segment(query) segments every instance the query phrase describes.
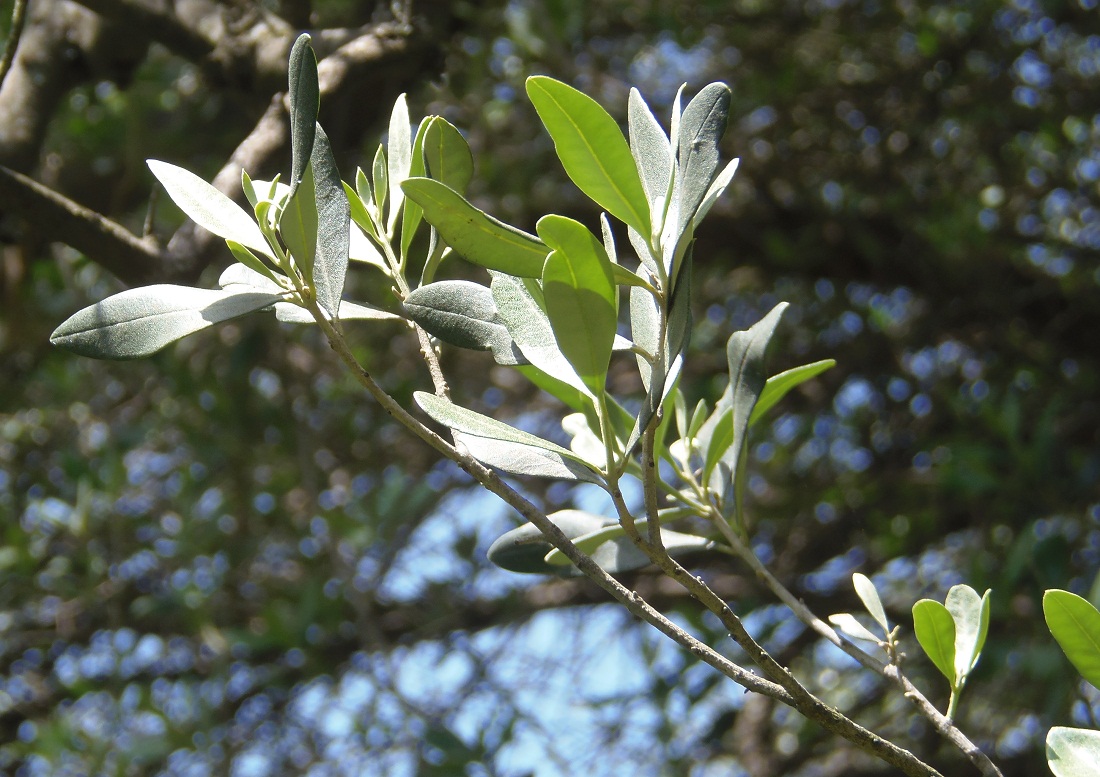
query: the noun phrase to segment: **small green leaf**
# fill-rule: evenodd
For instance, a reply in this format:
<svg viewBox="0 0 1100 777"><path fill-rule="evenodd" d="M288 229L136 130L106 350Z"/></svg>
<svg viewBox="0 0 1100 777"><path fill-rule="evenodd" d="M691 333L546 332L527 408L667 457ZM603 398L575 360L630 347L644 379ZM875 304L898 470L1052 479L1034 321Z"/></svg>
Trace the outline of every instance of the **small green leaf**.
<svg viewBox="0 0 1100 777"><path fill-rule="evenodd" d="M127 290L107 298L76 313L60 325L49 337L53 344L84 356L105 359L132 359L149 355L179 339L213 325L266 307L282 299L283 293L262 291L243 286L217 290L200 289L182 286L159 284Z"/></svg>
<svg viewBox="0 0 1100 777"><path fill-rule="evenodd" d="M955 642L955 685L961 687L978 661L988 628L988 602L989 590L980 598L974 589L966 585L956 585L949 590L944 604L954 620L956 633Z"/></svg>
<svg viewBox="0 0 1100 777"><path fill-rule="evenodd" d="M540 278L545 259L550 249L538 238L508 225L477 209L456 192L440 182L425 177L406 180L402 187L409 197L422 207L426 219L438 230L441 237L454 251L476 265L517 276Z"/></svg>
<svg viewBox="0 0 1100 777"><path fill-rule="evenodd" d="M318 219L315 184L311 165L307 165L296 189L290 196L280 217L278 228L284 243L300 269L307 283L312 284L313 268L316 256L318 233Z"/></svg>
<svg viewBox="0 0 1100 777"><path fill-rule="evenodd" d="M828 621L846 635L853 638L877 643L881 641L879 637L877 637L865 627L852 615L848 613L833 614L828 616Z"/></svg>
<svg viewBox="0 0 1100 777"><path fill-rule="evenodd" d="M433 179L442 182L459 194L463 194L473 175L473 159L468 143L459 130L442 117L436 116L429 121L423 144L423 152L427 175Z"/></svg>
<svg viewBox="0 0 1100 777"><path fill-rule="evenodd" d="M750 427L794 388L835 366L836 361L831 358L792 368L768 378L749 418Z"/></svg>
<svg viewBox="0 0 1100 777"><path fill-rule="evenodd" d="M1063 727L1052 727L1048 733L1046 740L1046 755L1049 768L1056 777L1095 777L1100 759L1100 731Z"/></svg>
<svg viewBox="0 0 1100 777"><path fill-rule="evenodd" d="M608 572L614 574L648 566L652 561L625 535L625 531L620 525L610 525L576 538L573 543L583 552L591 556L596 563ZM678 558L688 554L708 550L715 544L707 538L662 528L660 533L665 551L671 558ZM552 548L543 559L551 566L572 566L568 557L556 548ZM646 530L646 521L637 521L636 526L641 532Z"/></svg>
<svg viewBox="0 0 1100 777"><path fill-rule="evenodd" d="M579 189L614 216L634 228L644 237L650 234L649 204L629 147L617 123L596 101L568 85L545 76L531 76L526 83L527 94L554 142L557 155L570 178Z"/></svg>
<svg viewBox="0 0 1100 777"><path fill-rule="evenodd" d="M725 84L716 82L706 86L690 101L681 118L677 140L679 144L678 155L680 174L677 184L677 195L681 232L692 221L714 180L719 160L718 144L725 131L732 91Z"/></svg>
<svg viewBox="0 0 1100 777"><path fill-rule="evenodd" d="M233 240L227 240L226 242L235 259L242 265L264 276L278 285L279 280L273 270L264 262L247 248Z"/></svg>
<svg viewBox="0 0 1100 777"><path fill-rule="evenodd" d="M149 159L146 164L164 187L168 195L183 212L200 226L220 237L234 241L264 255L272 256L272 250L256 223L246 211L213 186L187 170L165 162Z"/></svg>
<svg viewBox="0 0 1100 777"><path fill-rule="evenodd" d="M310 36L303 32L295 41L290 54L288 71L291 126L292 168L290 187L292 195L296 192L309 165L313 149L317 115L319 107L319 88L316 56L310 44Z"/></svg>
<svg viewBox="0 0 1100 777"><path fill-rule="evenodd" d="M953 690L957 687L955 680L955 624L951 614L943 604L929 599L921 599L913 607L914 631L920 645L936 667L950 682Z"/></svg>
<svg viewBox="0 0 1100 777"><path fill-rule="evenodd" d="M339 317L341 321L360 320L381 320L392 321L403 320L402 316L365 304L343 301L340 306ZM315 324L316 320L310 312L299 305L288 302L275 303L275 311L277 320L284 323L305 324ZM323 313L327 314L326 310L322 309Z"/></svg>
<svg viewBox="0 0 1100 777"><path fill-rule="evenodd" d="M400 252L400 256L403 262L408 258L410 246L423 219L423 210L418 203L406 196L402 206ZM420 123L414 138L411 151L412 157L406 180L413 177L423 177L426 172L423 146L429 122L425 120Z"/></svg>
<svg viewBox="0 0 1100 777"><path fill-rule="evenodd" d="M1065 590L1052 589L1044 592L1043 609L1047 625L1055 639L1067 657L1084 679L1095 687L1100 689L1100 612L1084 598Z"/></svg>
<svg viewBox="0 0 1100 777"><path fill-rule="evenodd" d="M379 216L380 224L382 221L382 216L387 199L389 185L386 153L384 146L380 144L377 149L372 165L373 194L374 200ZM356 182L357 190L365 203L369 198L363 191L363 184L367 183L364 174L362 183L358 176ZM368 192L372 190L368 184Z"/></svg>
<svg viewBox="0 0 1100 777"><path fill-rule="evenodd" d="M388 131L387 160L387 170L389 194L389 209L386 225L388 234L393 235L398 214L402 209L404 195L401 185L409 176L412 163L412 134L406 96L403 92L397 99L391 114ZM377 175L374 182L376 193L380 185Z"/></svg>
<svg viewBox="0 0 1100 777"><path fill-rule="evenodd" d="M868 612L883 630L884 634L888 634L890 630L887 618L881 600L873 583L868 577L860 573L854 573L852 577L853 585L858 595Z"/></svg>
<svg viewBox="0 0 1100 777"><path fill-rule="evenodd" d="M547 314L559 348L591 391L597 395L603 392L617 324L617 293L609 259L601 243L588 229L578 222L561 216L551 215L541 218L537 225L538 234L552 250L545 262L542 275Z"/></svg>

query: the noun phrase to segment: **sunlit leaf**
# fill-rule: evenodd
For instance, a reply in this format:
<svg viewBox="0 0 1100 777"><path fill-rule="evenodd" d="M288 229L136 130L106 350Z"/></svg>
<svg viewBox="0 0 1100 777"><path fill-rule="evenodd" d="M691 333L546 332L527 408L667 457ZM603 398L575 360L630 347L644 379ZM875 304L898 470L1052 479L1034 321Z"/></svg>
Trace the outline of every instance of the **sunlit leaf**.
<svg viewBox="0 0 1100 777"><path fill-rule="evenodd" d="M632 87L629 94L628 107L628 125L630 149L650 204L663 202L668 195L672 168L671 163L670 140L637 89ZM659 214L653 213L651 205L651 217L655 219Z"/></svg>
<svg viewBox="0 0 1100 777"><path fill-rule="evenodd" d="M792 368L768 378L749 418L750 427L794 388L835 366L836 361L831 358Z"/></svg>
<svg viewBox="0 0 1100 777"><path fill-rule="evenodd" d="M988 604L989 590L980 598L974 589L966 585L955 585L948 592L945 602L945 606L952 616L955 624L955 684L961 685L977 663L985 640L988 627Z"/></svg>
<svg viewBox="0 0 1100 777"><path fill-rule="evenodd" d="M289 198L279 220L279 234L309 284L312 280L318 240L318 218L316 192L312 165L307 165L298 185Z"/></svg>
<svg viewBox="0 0 1100 777"><path fill-rule="evenodd" d="M1095 687L1100 689L1100 612L1086 599L1065 590L1052 589L1045 592L1043 599L1043 611L1049 629L1067 657L1084 679Z"/></svg>
<svg viewBox="0 0 1100 777"><path fill-rule="evenodd" d="M74 314L52 333L50 339L53 344L81 355L104 359L132 359L149 355L177 340L215 324L264 308L282 299L282 293L266 292L243 286L235 286L220 290L210 290L174 285L158 284L128 290L107 298Z"/></svg>
<svg viewBox="0 0 1100 777"><path fill-rule="evenodd" d="M410 247L423 218L423 210L417 202L406 196L402 205L400 251L400 257L404 260L408 257ZM412 144L410 165L406 178L423 177L426 172L423 148L428 126L428 121L424 120L419 125Z"/></svg>
<svg viewBox="0 0 1100 777"><path fill-rule="evenodd" d="M527 93L554 143L557 154L568 175L579 189L614 216L637 230L642 235L650 235L649 205L628 144L616 122L596 101L568 85L545 76L531 76L526 83Z"/></svg>
<svg viewBox="0 0 1100 777"><path fill-rule="evenodd" d="M1054 727L1049 730L1046 740L1046 756L1049 768L1056 777L1095 777L1100 759L1100 731L1063 727Z"/></svg>
<svg viewBox="0 0 1100 777"><path fill-rule="evenodd" d="M860 573L854 573L852 577L853 585L858 595L868 612L885 633L889 633L890 629L886 615L879 595L872 581L866 576Z"/></svg>
<svg viewBox="0 0 1100 777"><path fill-rule="evenodd" d="M150 169L173 201L185 214L200 226L220 237L234 241L264 255L272 256L272 251L256 222L246 211L213 186L187 170L165 162L149 159L147 163Z"/></svg>
<svg viewBox="0 0 1100 777"><path fill-rule="evenodd" d="M568 574L570 568L552 566L543 561L546 554L553 546L533 523L525 523L501 536L491 544L487 552L488 560L506 570L523 573ZM579 510L561 510L546 516L568 537L572 538L589 533L609 523L609 519Z"/></svg>
<svg viewBox="0 0 1100 777"><path fill-rule="evenodd" d="M361 320L379 320L394 321L403 320L401 316L366 304L342 301L339 310L339 317L341 321ZM309 324L317 323L310 312L298 305L292 303L280 302L275 305L276 318L283 323Z"/></svg>
<svg viewBox="0 0 1100 777"><path fill-rule="evenodd" d="M423 155L428 176L445 184L459 194L464 194L467 186L473 175L473 159L468 143L459 130L444 118L436 116L429 121L423 143Z"/></svg>
<svg viewBox="0 0 1100 777"><path fill-rule="evenodd" d="M637 550L627 536L624 528L618 524L613 524L574 538L574 544L583 552L596 558L603 544L624 539L626 545ZM665 551L673 558L680 557L690 552L696 552L709 549L714 545L713 541L707 538L661 528L661 534ZM639 550L636 554L632 554L624 548L616 548L614 552L615 566L612 570L601 564L609 572L625 571L645 566L652 562ZM544 561L554 566L566 566L572 564L566 555L554 547L547 554ZM641 532L647 532L647 520L636 521L636 528Z"/></svg>
<svg viewBox="0 0 1100 777"><path fill-rule="evenodd" d="M471 262L485 268L523 277L540 277L546 256L550 249L538 238L508 225L477 209L456 192L440 182L425 178L408 179L402 187L409 197L420 205L427 220L438 230L441 237L456 252Z"/></svg>
<svg viewBox="0 0 1100 777"><path fill-rule="evenodd" d="M409 176L412 162L412 133L405 93L401 94L396 100L390 117L388 133L386 174L388 178L389 192L389 209L386 224L387 232L392 235L395 227L398 214L402 209L404 195L401 185ZM374 183L376 193L380 184L376 176Z"/></svg>
<svg viewBox="0 0 1100 777"><path fill-rule="evenodd" d="M881 639L876 636L865 627L852 615L848 613L836 613L828 616L828 621L847 636L857 639L878 643Z"/></svg>
<svg viewBox="0 0 1100 777"><path fill-rule="evenodd" d="M460 432L454 432L455 443L464 446L469 454L482 463L510 474L595 483L602 483L601 478L593 468L578 463L576 459L567 458L547 448L468 434Z"/></svg>
<svg viewBox="0 0 1100 777"><path fill-rule="evenodd" d="M547 314L559 348L592 392L598 394L603 391L617 323L617 293L610 262L600 241L583 224L561 216L551 215L541 218L536 227L540 237L553 250L546 259L542 275Z"/></svg>
<svg viewBox="0 0 1100 777"><path fill-rule="evenodd" d="M346 276L350 250L350 212L348 203L327 136L318 124L316 131L311 167L314 175L318 221L318 241L313 276L314 289L319 304L333 317L337 317Z"/></svg>
<svg viewBox="0 0 1100 777"><path fill-rule="evenodd" d="M921 647L933 663L955 688L955 624L951 614L944 605L934 600L922 599L913 605L914 632Z"/></svg>
<svg viewBox="0 0 1100 777"><path fill-rule="evenodd" d="M449 280L428 284L412 291L403 303L407 315L430 333L444 341L460 347L478 350L491 350L495 353L512 354L512 364L522 362L522 354L514 354L512 338L499 314L490 288L469 281Z"/></svg>

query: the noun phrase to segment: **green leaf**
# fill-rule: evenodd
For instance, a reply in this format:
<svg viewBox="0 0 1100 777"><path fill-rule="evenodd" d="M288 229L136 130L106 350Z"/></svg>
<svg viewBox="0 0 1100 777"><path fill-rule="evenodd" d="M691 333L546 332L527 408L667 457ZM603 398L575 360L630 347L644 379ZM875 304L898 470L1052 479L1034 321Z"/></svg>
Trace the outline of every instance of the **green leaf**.
<svg viewBox="0 0 1100 777"><path fill-rule="evenodd" d="M559 348L591 391L597 395L603 392L617 324L617 288L613 278L610 261L602 244L588 229L578 222L561 216L547 215L536 224L539 235L552 250L544 264L542 278L547 314Z"/></svg>
<svg viewBox="0 0 1100 777"><path fill-rule="evenodd" d="M730 379L730 411L732 443L720 457L735 480L739 469L741 455L744 449L752 412L766 384L765 359L767 348L787 306L785 302L777 305L763 318L747 330L736 332L729 338L727 345L727 355ZM709 459L713 452L708 452Z"/></svg>
<svg viewBox="0 0 1100 777"><path fill-rule="evenodd" d="M278 284L279 281L274 271L264 262L247 248L233 240L225 241L234 257L240 264Z"/></svg>
<svg viewBox="0 0 1100 777"><path fill-rule="evenodd" d="M413 178L404 182L402 188L408 196L422 207L426 219L438 230L441 237L454 251L476 265L517 276L536 278L540 276L549 248L538 238L508 225L477 209L456 192L442 183L426 178Z"/></svg>
<svg viewBox="0 0 1100 777"><path fill-rule="evenodd" d="M568 573L568 568L551 566L544 561L545 554L553 547L540 530L533 523L526 523L500 536L487 550L487 559L500 567L510 571L525 573L557 574ZM608 524L608 519L578 510L561 510L546 516L569 538L581 536Z"/></svg>
<svg viewBox="0 0 1100 777"><path fill-rule="evenodd" d="M454 432L455 444L464 446L469 454L482 463L510 474L595 483L603 483L596 470L546 448L463 433Z"/></svg>
<svg viewBox="0 0 1100 777"><path fill-rule="evenodd" d="M877 643L882 640L861 624L854 616L848 613L836 613L828 616L828 621L846 635L853 638Z"/></svg>
<svg viewBox="0 0 1100 777"><path fill-rule="evenodd" d="M628 127L630 142L630 149L651 207L651 219L655 221L660 214L654 211L654 205L665 201L668 196L672 172L671 144L663 129L636 88L631 88L628 102ZM650 235L644 235L648 240Z"/></svg>
<svg viewBox="0 0 1100 777"><path fill-rule="evenodd" d="M213 325L266 307L282 299L283 293L266 292L243 286L217 290L200 289L174 285L159 284L123 291L76 313L59 326L50 336L51 343L80 355L104 359L132 359L149 355L179 339Z"/></svg>
<svg viewBox="0 0 1100 777"><path fill-rule="evenodd" d="M387 199L388 191L388 172L385 148L380 144L377 149L372 166L373 196L379 216L379 222L382 223L382 216ZM356 186L365 203L368 198L363 191L360 180L357 176ZM365 174L362 183L366 183Z"/></svg>
<svg viewBox="0 0 1100 777"><path fill-rule="evenodd" d="M389 210L386 222L388 234L393 234L398 214L401 210L404 196L401 184L408 178L412 163L412 134L406 97L404 93L397 98L389 120L387 154L387 170L389 194ZM380 185L376 176L374 184L376 193Z"/></svg>
<svg viewBox="0 0 1100 777"><path fill-rule="evenodd" d="M1044 592L1043 609L1047 625L1055 639L1067 657L1084 679L1095 687L1100 689L1100 612L1084 598L1065 590L1052 589Z"/></svg>
<svg viewBox="0 0 1100 777"><path fill-rule="evenodd" d="M1049 768L1056 777L1095 777L1100 759L1100 731L1063 727L1052 727L1048 733L1046 740L1046 755Z"/></svg>
<svg viewBox="0 0 1100 777"><path fill-rule="evenodd" d="M988 589L981 598L974 589L966 585L956 585L949 590L945 602L946 609L950 612L955 624L955 685L961 687L978 661L988 631Z"/></svg>
<svg viewBox="0 0 1100 777"><path fill-rule="evenodd" d="M728 186L739 166L739 159L732 159L715 178L695 213L693 219L693 228L696 229Z"/></svg>
<svg viewBox="0 0 1100 777"><path fill-rule="evenodd" d="M346 276L350 250L350 209L327 135L318 124L316 129L311 166L313 170L316 192L316 205L318 221L318 237L313 278L313 284L318 302L333 318L337 317Z"/></svg>
<svg viewBox="0 0 1100 777"><path fill-rule="evenodd" d="M477 283L459 280L450 280L427 284L412 291L402 305L408 317L441 340L460 347L478 350L492 350L500 364L518 364L526 361L514 344L512 338L499 314L490 289Z"/></svg>
<svg viewBox="0 0 1100 777"><path fill-rule="evenodd" d="M225 239L234 241L264 255L273 256L271 248L253 218L242 208L213 186L187 170L165 162L149 159L147 163L154 175L164 187L168 195L185 214L200 226Z"/></svg>
<svg viewBox="0 0 1100 777"><path fill-rule="evenodd" d="M296 40L291 50L288 69L291 128L292 171L290 184L291 196L296 192L309 165L313 149L317 115L319 107L319 88L316 56L310 45L310 36L303 32Z"/></svg>
<svg viewBox="0 0 1100 777"><path fill-rule="evenodd" d="M731 95L730 87L718 82L706 86L690 102L683 112L679 126L678 143L679 176L676 195L679 212L679 226L681 234L693 219L714 180L719 161L718 144L726 128Z"/></svg>
<svg viewBox="0 0 1100 777"><path fill-rule="evenodd" d="M888 634L890 630L884 609L876 588L868 577L860 573L854 573L852 577L853 585L858 595L868 612L883 630L884 634Z"/></svg>
<svg viewBox="0 0 1100 777"><path fill-rule="evenodd" d="M651 234L649 204L629 147L617 123L596 101L564 83L544 76L531 76L526 83L527 93L554 143L557 154L570 179L589 197L614 216L634 228L643 236Z"/></svg>
<svg viewBox="0 0 1100 777"><path fill-rule="evenodd" d="M307 165L297 188L290 196L281 214L278 227L284 243L300 269L307 283L312 285L313 269L316 255L318 238L318 219L316 193L312 165Z"/></svg>
<svg viewBox="0 0 1100 777"><path fill-rule="evenodd" d="M400 256L403 262L407 259L409 250L413 240L423 218L423 210L418 203L407 197L403 201L401 223ZM412 146L410 167L406 179L413 177L423 177L426 173L423 147L428 125L428 121L422 121L418 127Z"/></svg>
<svg viewBox="0 0 1100 777"><path fill-rule="evenodd" d="M459 130L442 117L436 116L429 121L423 144L423 152L427 175L433 179L442 182L459 194L464 194L467 186L473 176L473 158L468 143Z"/></svg>
<svg viewBox="0 0 1100 777"><path fill-rule="evenodd" d="M600 550L607 543L624 541L625 545L634 550L634 554L625 548L614 548L614 568L610 569L601 562L600 566L613 573L641 567L651 563L648 557L633 545L620 524L611 524L573 539L575 545L583 552L596 558L612 558L612 553ZM661 528L661 535L666 552L673 558L680 557L688 553L710 549L714 545L713 541L707 538ZM558 549L552 548L545 557L545 561L552 566L569 566L572 562ZM635 524L640 532L647 531L647 521L641 520Z"/></svg>
<svg viewBox="0 0 1100 777"><path fill-rule="evenodd" d="M792 368L768 378L749 418L750 427L788 393L796 387L835 366L836 361L831 358Z"/></svg>
<svg viewBox="0 0 1100 777"><path fill-rule="evenodd" d="M953 690L956 688L955 677L955 624L951 614L943 604L929 599L921 599L913 607L914 631L920 645L933 663L950 682Z"/></svg>
<svg viewBox="0 0 1100 777"><path fill-rule="evenodd" d="M533 279L519 278L503 273L493 273L491 288L498 311L515 343L529 363L547 375L549 379L568 386L590 397L590 391L557 345L554 334L545 310L545 302L541 289ZM551 389L544 387L568 405L569 401ZM521 366L521 371L528 370Z"/></svg>
<svg viewBox="0 0 1100 777"><path fill-rule="evenodd" d="M426 392L414 392L414 399L424 412L437 422L455 431L475 436L541 448L586 466L586 462L568 449L489 417L454 404L448 400Z"/></svg>

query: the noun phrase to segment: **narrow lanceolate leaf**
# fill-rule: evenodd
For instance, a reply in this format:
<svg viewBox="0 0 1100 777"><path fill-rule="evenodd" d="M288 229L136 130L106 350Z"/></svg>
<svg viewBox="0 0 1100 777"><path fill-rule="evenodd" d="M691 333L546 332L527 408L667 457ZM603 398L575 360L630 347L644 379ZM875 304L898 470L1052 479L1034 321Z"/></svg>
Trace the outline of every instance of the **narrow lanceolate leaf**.
<svg viewBox="0 0 1100 777"><path fill-rule="evenodd" d="M318 242L318 216L315 184L311 165L307 165L297 188L287 201L279 220L279 231L284 243L303 274L307 283L311 283Z"/></svg>
<svg viewBox="0 0 1100 777"><path fill-rule="evenodd" d="M438 396L424 392L414 392L414 399L424 412L437 422L455 431L480 437L542 448L586 466L586 462L568 449L489 417L454 404Z"/></svg>
<svg viewBox="0 0 1100 777"><path fill-rule="evenodd" d="M836 613L828 616L828 621L847 636L857 639L874 642L878 643L881 639L871 632L858 621L855 617L848 613Z"/></svg>
<svg viewBox="0 0 1100 777"><path fill-rule="evenodd" d="M1046 755L1049 768L1056 777L1094 777L1100 758L1100 731L1063 727L1052 727L1048 733L1046 740Z"/></svg>
<svg viewBox="0 0 1100 777"><path fill-rule="evenodd" d="M317 248L313 276L313 283L318 303L334 318L338 317L341 298L346 277L350 248L350 209L328 139L321 127L317 124L311 164L315 181L318 224Z"/></svg>
<svg viewBox="0 0 1100 777"><path fill-rule="evenodd" d="M767 347L788 304L780 303L761 320L747 330L733 333L727 344L727 357L729 366L731 401L732 443L722 457L734 478L737 476L741 454L744 449L751 414L766 383L765 362Z"/></svg>
<svg viewBox="0 0 1100 777"><path fill-rule="evenodd" d="M410 246L423 219L423 210L416 202L406 197L402 205L400 251L400 256L403 262L407 258ZM425 120L419 124L412 144L410 165L406 178L417 177L423 177L426 171L423 146L429 122Z"/></svg>
<svg viewBox="0 0 1100 777"><path fill-rule="evenodd" d="M236 263L228 266L219 276L218 285L222 288L236 285L249 287L253 290L275 293L283 293L290 287L278 281L276 277L258 272L248 265L241 263Z"/></svg>
<svg viewBox="0 0 1100 777"><path fill-rule="evenodd" d="M662 203L668 194L671 172L670 142L664 131L637 89L632 88L629 95L628 106L628 127L631 152L638 170L648 199L650 203ZM660 215L651 211L651 216L655 219Z"/></svg>
<svg viewBox="0 0 1100 777"><path fill-rule="evenodd" d="M509 333L528 362L550 378L548 383L539 385L568 404L577 407L566 398L568 392L555 390L555 385L561 383L589 397L591 393L556 343L552 327L545 311L545 299L536 281L501 273L494 273L491 288L496 305Z"/></svg>
<svg viewBox="0 0 1100 777"><path fill-rule="evenodd" d="M526 523L507 532L492 543L487 552L488 560L506 570L523 573L561 574L569 568L552 566L544 562L544 556L553 547L543 534L533 523ZM548 520L555 525L569 538L574 538L591 532L610 522L606 518L578 510L563 510L547 515Z"/></svg>
<svg viewBox="0 0 1100 777"><path fill-rule="evenodd" d="M597 394L602 393L614 341L617 322L617 293L609 259L600 241L582 224L561 216L544 216L538 223L537 230L545 243L553 249L546 259L542 276L547 314L560 349L592 392Z"/></svg>
<svg viewBox="0 0 1100 777"><path fill-rule="evenodd" d="M388 136L386 174L388 178L389 200L389 209L386 221L387 232L392 235L404 196L401 185L409 176L412 160L412 140L411 127L405 93L401 94L396 101L390 117ZM376 176L374 183L376 194L380 183Z"/></svg>
<svg viewBox="0 0 1100 777"><path fill-rule="evenodd" d="M255 221L246 211L213 186L187 170L165 162L149 159L147 163L154 175L164 187L168 195L183 212L200 226L223 238L232 240L257 252L271 257L272 251Z"/></svg>
<svg viewBox="0 0 1100 777"><path fill-rule="evenodd" d="M1049 629L1067 657L1084 679L1095 687L1100 689L1100 612L1087 600L1068 591L1053 589L1045 592L1043 599L1044 616Z"/></svg>
<svg viewBox="0 0 1100 777"><path fill-rule="evenodd" d="M262 275L269 279L274 283L278 283L276 273L264 262L247 248L233 240L227 240L226 242L232 254L239 264L234 266L242 266Z"/></svg>
<svg viewBox="0 0 1100 777"><path fill-rule="evenodd" d="M159 284L123 291L76 313L58 327L51 335L51 343L81 355L105 359L131 359L149 355L179 339L213 325L266 307L282 299L283 294L262 291L242 285L220 290L211 290L180 286Z"/></svg>
<svg viewBox="0 0 1100 777"><path fill-rule="evenodd" d="M868 577L860 573L854 573L852 578L854 587L858 595L868 612L887 635L890 630L882 602L874 585Z"/></svg>
<svg viewBox="0 0 1100 777"><path fill-rule="evenodd" d="M402 187L409 197L420 205L428 222L438 230L441 237L453 250L471 262L485 268L523 277L540 277L545 258L550 249L538 238L504 223L477 209L456 192L444 184L427 178L416 178L405 181Z"/></svg>
<svg viewBox="0 0 1100 777"><path fill-rule="evenodd" d="M721 196L731 181L739 166L739 159L733 159L715 178L696 211L693 218L693 228L697 229L700 223L707 215L715 203Z"/></svg>
<svg viewBox="0 0 1100 777"><path fill-rule="evenodd" d="M510 474L595 483L603 482L595 470L545 448L456 432L454 436L456 444L464 446L471 456L484 464Z"/></svg>
<svg viewBox="0 0 1100 777"><path fill-rule="evenodd" d="M794 388L833 367L837 363L832 358L792 368L768 378L749 419L749 425L752 425Z"/></svg>
<svg viewBox="0 0 1100 777"><path fill-rule="evenodd" d="M934 600L921 599L913 607L914 631L919 643L926 654L937 668L949 680L954 690L955 686L955 625L952 616L944 605Z"/></svg>
<svg viewBox="0 0 1100 777"><path fill-rule="evenodd" d="M718 143L725 132L731 96L730 88L722 83L712 83L699 92L686 107L681 118L678 137L679 179L677 183L677 197L679 202L681 232L692 219L711 186L719 163Z"/></svg>
<svg viewBox="0 0 1100 777"><path fill-rule="evenodd" d="M945 602L946 609L950 612L955 624L955 684L961 686L978 661L985 640L988 627L988 604L989 590L980 598L974 589L966 585L956 585L949 590Z"/></svg>
<svg viewBox="0 0 1100 777"><path fill-rule="evenodd" d="M428 176L445 184L459 194L463 194L473 175L473 159L468 143L459 130L442 117L436 116L429 121L423 143L423 155Z"/></svg>
<svg viewBox="0 0 1100 777"><path fill-rule="evenodd" d="M629 147L617 123L596 101L564 83L544 76L533 76L527 79L527 93L554 143L557 154L571 180L589 197L614 216L646 236L650 234L649 204Z"/></svg>
<svg viewBox="0 0 1100 777"><path fill-rule="evenodd" d="M291 194L296 191L301 182L311 158L319 103L319 88L316 56L310 44L310 36L304 32L296 40L291 51L288 70L291 131L292 170L290 184Z"/></svg>
<svg viewBox="0 0 1100 777"><path fill-rule="evenodd" d="M477 283L459 280L447 280L428 284L412 291L404 301L403 307L408 317L439 339L460 347L506 353L511 352L512 338L499 314L490 289Z"/></svg>
<svg viewBox="0 0 1100 777"><path fill-rule="evenodd" d="M674 558L713 547L714 543L707 538L662 528L661 533L663 544L667 553ZM627 537L624 529L619 524L612 524L575 538L574 543L582 552L595 556L606 543L622 541L634 547ZM546 562L554 566L566 566L571 563L566 555L557 549L551 549L545 557ZM610 572L625 571L647 565L651 562L648 557L639 552L638 556L630 556L638 560L637 566L628 567L617 565L615 569L605 569ZM636 528L643 533L647 530L647 521L636 521ZM614 554L618 559L621 550Z"/></svg>

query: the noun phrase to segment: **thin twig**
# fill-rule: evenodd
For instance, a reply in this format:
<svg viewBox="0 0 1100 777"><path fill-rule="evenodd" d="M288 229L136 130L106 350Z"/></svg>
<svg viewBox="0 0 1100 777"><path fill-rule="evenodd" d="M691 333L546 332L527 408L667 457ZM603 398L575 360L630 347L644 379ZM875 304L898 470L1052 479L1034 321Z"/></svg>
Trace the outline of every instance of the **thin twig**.
<svg viewBox="0 0 1100 777"><path fill-rule="evenodd" d="M11 67L23 31L27 5L27 0L14 0L12 12L11 25L3 53L0 57L0 90Z"/></svg>

